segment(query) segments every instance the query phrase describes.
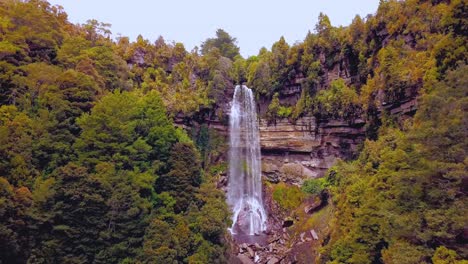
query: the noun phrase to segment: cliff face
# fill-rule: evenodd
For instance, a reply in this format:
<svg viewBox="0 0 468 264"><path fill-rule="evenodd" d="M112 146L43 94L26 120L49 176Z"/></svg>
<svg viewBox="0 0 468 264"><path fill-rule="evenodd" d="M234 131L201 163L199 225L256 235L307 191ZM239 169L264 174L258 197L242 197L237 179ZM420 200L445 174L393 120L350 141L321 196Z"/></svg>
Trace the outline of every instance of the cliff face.
<svg viewBox="0 0 468 264"><path fill-rule="evenodd" d="M307 178L322 177L329 168L339 159L347 160L357 156L359 147L366 138L366 120L364 116L353 120L316 119L312 116L304 116L293 122L287 119L276 120L273 124L267 122L265 118L260 119L260 135L262 155L262 171L265 178L273 183L284 182L299 185ZM234 84L229 83L213 108L200 111L198 115L190 117L178 116L174 122L187 128L199 127L205 125L212 129L216 130L227 139L229 133L228 128L229 120L230 102L234 92ZM362 82L353 70L348 57L343 57L331 65L326 66L325 54L320 54L320 61L323 67L323 72L317 80L315 89L319 91L328 88L333 80L342 78L348 86L360 87ZM396 120L402 121L413 115L417 108L417 102L418 90L407 90L403 99L393 103L386 102L384 92L379 90L375 97L377 115L381 115L384 111ZM299 73L279 90L280 105L294 107L301 96L303 84L307 80ZM260 97L257 101L259 116L265 117L272 98ZM218 159L227 160L227 152ZM375 124L368 124L375 127Z"/></svg>
<svg viewBox="0 0 468 264"><path fill-rule="evenodd" d="M309 116L300 118L294 123L286 119L277 120L275 124L269 124L264 118L260 122L263 174L269 181L276 182L282 181L293 184L300 185L304 179L322 177L329 168L339 159L349 159L355 156L359 146L365 140L365 120L361 119L353 120L318 120L314 117ZM345 59L335 64L325 71L321 79L317 84L317 90L326 89L332 80L343 78L349 86L356 78L350 75L349 62ZM294 106L299 99L302 91L302 84L305 80L303 76L297 75L287 86L280 90L279 97L281 105ZM264 116L267 110L269 102L262 97L259 102L259 113ZM322 58L324 64L325 58Z"/></svg>
<svg viewBox="0 0 468 264"><path fill-rule="evenodd" d="M364 142L366 135L365 126L367 121L363 117L352 120L318 120L313 117L302 117L293 123L286 119L276 120L275 124L268 124L264 118L260 122L261 144L263 165L262 169L265 177L270 181L275 182L281 181L298 185L306 178L321 177L339 159L351 159L357 155L359 146ZM405 94L405 98L394 103L385 103L383 90L377 93L377 111L380 116L384 111L397 121L401 122L416 113L418 91L407 90ZM317 91L327 89L332 81L341 78L350 86L360 87L361 83L358 76L352 74L350 63L346 57L329 67L324 67L324 72L316 86ZM294 107L299 99L302 91L302 84L305 80L303 76L297 75L289 84L281 89L279 93L279 100L282 105ZM260 98L258 105L261 116L265 116L270 101L265 98ZM323 55L321 60L322 64L326 64Z"/></svg>
<svg viewBox="0 0 468 264"><path fill-rule="evenodd" d="M260 119L260 134L262 157L262 173L267 180L275 183L284 182L300 185L304 179L322 177L329 168L339 159L347 160L357 156L359 147L365 139L365 129L366 121L363 117L355 120L318 120L312 116L305 116L293 122L287 119L276 120L273 124L267 122L264 118ZM234 84L225 90L225 94L213 110L195 118L184 119L183 117L176 118L176 123L187 128L204 124L211 128L216 130L227 139L229 134L228 127L230 104L234 89ZM385 111L399 120L403 120L415 113L417 106L416 93L395 104L388 104L384 102L383 95L376 95L382 97L381 104L377 106L379 112ZM346 68L347 63L343 61L335 65L326 72L318 89L324 89L333 80L339 77L345 79L348 85L353 85L353 79ZM284 105L295 105L301 94L301 82L305 80L301 76L297 76L292 83L280 90L280 102ZM265 98L259 98L258 103L259 116L264 116L270 102ZM226 152L221 159L227 160Z"/></svg>
<svg viewBox="0 0 468 264"><path fill-rule="evenodd" d="M332 120L325 122L319 122L313 117L302 117L293 124L285 119L277 121L276 125L268 125L266 121L262 119L260 123L260 129L262 156L262 171L267 179L273 182L277 182L281 181L296 184L300 184L304 179L320 177L335 163L338 158L343 159L348 159L353 157L356 153L359 145L365 140L364 121L360 119L351 123L344 121Z"/></svg>

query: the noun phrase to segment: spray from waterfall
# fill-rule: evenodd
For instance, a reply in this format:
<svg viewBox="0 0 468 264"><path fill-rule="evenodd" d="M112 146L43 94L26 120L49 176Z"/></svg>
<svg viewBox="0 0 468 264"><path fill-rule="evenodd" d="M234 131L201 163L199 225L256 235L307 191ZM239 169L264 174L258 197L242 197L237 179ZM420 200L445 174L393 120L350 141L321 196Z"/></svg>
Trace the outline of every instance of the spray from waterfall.
<svg viewBox="0 0 468 264"><path fill-rule="evenodd" d="M229 131L230 135L229 164L228 203L232 210L233 214L233 223L231 229L231 233L236 234L257 235L266 230L266 224L267 216L263 205L262 194L261 169L261 159L259 133L257 115L255 102L252 90L245 86L236 85L231 107Z"/></svg>

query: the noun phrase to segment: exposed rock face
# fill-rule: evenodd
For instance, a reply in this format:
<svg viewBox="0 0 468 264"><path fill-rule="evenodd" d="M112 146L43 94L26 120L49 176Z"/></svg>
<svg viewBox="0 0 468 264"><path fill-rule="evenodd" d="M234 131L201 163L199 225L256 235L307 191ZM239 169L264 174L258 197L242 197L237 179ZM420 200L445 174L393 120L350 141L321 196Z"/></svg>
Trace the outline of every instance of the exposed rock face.
<svg viewBox="0 0 468 264"><path fill-rule="evenodd" d="M314 117L306 117L301 119L294 125L289 122L285 119L279 121L273 125L268 125L265 119L260 121L261 145L263 151L289 152L294 152L305 153L310 152L311 149L320 145L320 142L318 141L314 132L316 128L316 123Z"/></svg>
<svg viewBox="0 0 468 264"><path fill-rule="evenodd" d="M285 119L277 121L276 124L268 125L265 119L260 121L260 137L262 153L262 172L267 179L273 182L277 182L282 181L295 184L301 184L304 179L311 178L320 177L335 163L338 158L345 159L351 158L356 152L359 145L364 141L365 137L364 121L360 119L353 122L345 121L331 120L326 122L318 123L314 117L303 117L294 124Z"/></svg>

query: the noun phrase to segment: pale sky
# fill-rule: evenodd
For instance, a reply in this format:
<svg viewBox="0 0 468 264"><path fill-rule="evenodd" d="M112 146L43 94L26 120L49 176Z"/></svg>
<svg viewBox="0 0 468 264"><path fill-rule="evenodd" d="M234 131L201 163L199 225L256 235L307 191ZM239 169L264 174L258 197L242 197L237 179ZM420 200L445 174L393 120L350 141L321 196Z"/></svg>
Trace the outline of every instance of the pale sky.
<svg viewBox="0 0 468 264"><path fill-rule="evenodd" d="M215 35L216 29L221 28L225 30L232 36L237 38L237 43L243 56L256 55L261 47L266 47L270 49L272 44L283 35L289 44L304 40L308 31L313 30L320 12L327 14L334 26L349 25L357 13L363 17L376 12L380 0L289 0L285 1L273 0L237 0L232 1L214 0L134 0L130 1L116 0L48 0L52 4L58 4L64 7L72 23L85 23L89 18L112 24L111 30L115 38L119 34L134 40L140 33L146 39L153 41L161 34L166 41L183 42L187 50L200 45L206 39Z"/></svg>

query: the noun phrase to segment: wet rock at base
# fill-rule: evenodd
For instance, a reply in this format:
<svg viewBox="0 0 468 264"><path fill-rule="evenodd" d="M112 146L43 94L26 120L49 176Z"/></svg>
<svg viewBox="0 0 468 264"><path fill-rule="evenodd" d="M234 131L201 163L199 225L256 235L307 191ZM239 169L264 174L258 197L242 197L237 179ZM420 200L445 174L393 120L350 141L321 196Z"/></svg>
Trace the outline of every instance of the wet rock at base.
<svg viewBox="0 0 468 264"><path fill-rule="evenodd" d="M271 244L279 240L281 238L279 236L276 236L271 238L268 240L269 245L270 244Z"/></svg>
<svg viewBox="0 0 468 264"><path fill-rule="evenodd" d="M251 258L252 256L252 259L255 255L255 254L252 248L248 247L247 246L247 250Z"/></svg>

